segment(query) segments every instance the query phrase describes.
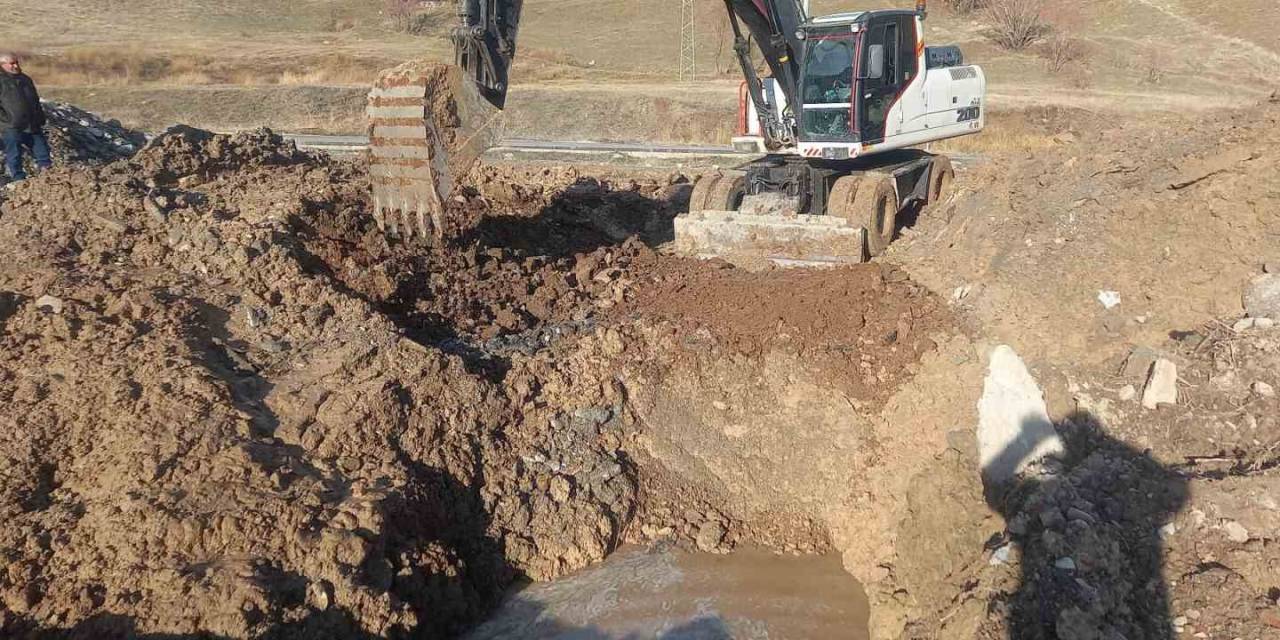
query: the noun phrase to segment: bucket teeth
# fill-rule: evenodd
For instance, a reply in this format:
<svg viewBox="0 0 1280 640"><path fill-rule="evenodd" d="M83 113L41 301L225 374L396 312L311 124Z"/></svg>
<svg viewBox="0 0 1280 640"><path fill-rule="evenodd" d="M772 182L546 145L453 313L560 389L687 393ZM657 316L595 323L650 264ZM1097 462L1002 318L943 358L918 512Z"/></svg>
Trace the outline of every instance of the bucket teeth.
<svg viewBox="0 0 1280 640"><path fill-rule="evenodd" d="M496 142L501 132L499 113L456 67L434 63L410 62L383 73L369 94L368 107L370 148L369 165L375 221L382 232L408 240L416 236L429 241L441 238L445 229L445 203L454 190L456 177L466 173L483 152Z"/></svg>

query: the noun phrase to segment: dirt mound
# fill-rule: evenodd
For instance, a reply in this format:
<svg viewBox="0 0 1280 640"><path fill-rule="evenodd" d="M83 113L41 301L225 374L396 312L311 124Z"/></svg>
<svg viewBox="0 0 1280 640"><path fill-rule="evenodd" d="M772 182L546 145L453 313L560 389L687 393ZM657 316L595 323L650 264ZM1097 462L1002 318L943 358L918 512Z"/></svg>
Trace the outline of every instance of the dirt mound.
<svg viewBox="0 0 1280 640"><path fill-rule="evenodd" d="M43 105L48 119L47 131L56 163L105 163L129 157L145 144L146 136L141 132L126 128L115 120L105 121L93 114L66 103L45 101Z"/></svg>
<svg viewBox="0 0 1280 640"><path fill-rule="evenodd" d="M1212 120L1169 118L1139 125L1063 130L1057 147L1033 154L996 154L965 174L958 198L925 214L889 252L892 260L977 322L990 340L1015 344L1036 372L1070 452L1058 473L1024 481L1011 494L989 502L1008 525L956 579L961 594L949 606L921 616L912 628L917 636L1062 638L1167 637L1170 633L1245 638L1270 637L1279 626L1274 549L1262 542L1274 536L1274 502L1258 497L1272 492L1280 437L1276 420L1276 339L1274 325L1244 316L1245 291L1277 257L1274 238L1280 230L1276 150L1280 105L1269 102ZM1176 402L1147 410L1140 401L1157 359L1176 370Z"/></svg>
<svg viewBox="0 0 1280 640"><path fill-rule="evenodd" d="M449 203L459 221L435 247L386 241L369 215L368 175L357 166L299 152L267 130L226 136L180 127L159 136L132 158L103 166L65 166L18 185L0 208L0 397L7 409L0 420L0 555L10 570L0 575L0 629L6 637L114 637L148 633L291 637L450 636L477 620L516 578L549 579L600 560L623 541L669 540L718 551L749 542L809 551L831 547L825 512L780 491L757 503L728 500L757 490L711 477L685 484L663 443L682 428L653 416L669 393L657 382L687 375L725 352L750 361L787 350L726 306L716 315L682 317L691 300L673 292L668 305L646 306L676 290L675 279L694 279L727 304L746 284L717 266L660 256L636 239L660 236L688 188L678 179L609 183L563 174L527 178L513 199L492 194L499 177L474 182ZM846 359L851 348L874 353L907 315L934 329L946 326L937 305L873 269L813 279L808 296L844 277L836 311L865 319L843 325L834 317L804 322L799 332L830 324L829 338L802 344ZM776 273L768 292L781 297L804 282ZM882 363L899 369L918 355L914 345ZM895 372L876 393L883 398L907 375ZM900 295L902 301L878 309L876 295ZM856 411L832 391L840 417ZM859 380L874 380L883 368L855 371ZM680 337L697 325L700 338L690 345ZM802 376L830 386L833 373Z"/></svg>
<svg viewBox="0 0 1280 640"><path fill-rule="evenodd" d="M600 559L616 543L635 491L619 457L589 443L616 428L608 417L552 422L514 414L502 389L466 372L461 360L404 339L391 321L330 277L301 241L314 217L365 207L366 180L349 166L303 156L267 133L220 137L187 130L161 136L134 160L98 168L64 168L19 186L0 214L6 251L2 384L6 410L0 462L5 526L0 549L12 571L0 578L0 622L9 638L58 628L86 638L138 632L211 633L232 637L394 634L410 630L435 635L454 632L494 601L514 576L550 577Z"/></svg>
<svg viewBox="0 0 1280 640"><path fill-rule="evenodd" d="M1090 364L1116 367L1133 343L1156 344L1172 331L1190 329L1215 319L1241 314L1241 284L1257 273L1264 263L1280 260L1273 237L1280 229L1275 183L1280 103L1263 103L1255 108L1191 122L1174 117L1158 118L1141 126L1074 128L1059 135L1060 146L1035 153L994 156L972 171L960 198L923 219L891 252L914 279L972 309L996 337L1062 366L1086 356ZM1120 305L1107 308L1098 300L1102 292L1119 293Z"/></svg>
<svg viewBox="0 0 1280 640"><path fill-rule="evenodd" d="M954 321L936 297L911 284L900 270L873 265L813 271L778 269L761 275L720 264L710 270L705 262L673 259L664 263L621 309L621 313L641 313L675 322L682 333L712 332L725 347L753 356L782 350L812 358L855 398L883 400L911 374L907 367L938 346L931 338L938 332L953 331Z"/></svg>

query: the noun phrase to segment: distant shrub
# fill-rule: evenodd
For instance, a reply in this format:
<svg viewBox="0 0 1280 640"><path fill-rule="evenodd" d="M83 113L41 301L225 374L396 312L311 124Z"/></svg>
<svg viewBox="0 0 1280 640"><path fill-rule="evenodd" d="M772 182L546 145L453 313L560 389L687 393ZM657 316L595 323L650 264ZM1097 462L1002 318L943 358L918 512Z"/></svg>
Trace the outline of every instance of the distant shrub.
<svg viewBox="0 0 1280 640"><path fill-rule="evenodd" d="M396 29L400 31L409 31L418 8L419 4L418 0L384 0L385 4L385 12L391 19Z"/></svg>
<svg viewBox="0 0 1280 640"><path fill-rule="evenodd" d="M984 9L988 3L988 0L946 0L945 5L954 13L962 15L967 15Z"/></svg>
<svg viewBox="0 0 1280 640"><path fill-rule="evenodd" d="M1073 63L1082 61L1087 56L1087 45L1081 40L1061 31L1056 31L1046 39L1041 49L1041 54L1045 59L1048 70L1055 73L1060 72Z"/></svg>
<svg viewBox="0 0 1280 640"><path fill-rule="evenodd" d="M991 25L991 35L998 45L1010 50L1021 51L1043 38L1049 31L1049 26L1043 15L1045 0L990 0L987 4L985 12Z"/></svg>

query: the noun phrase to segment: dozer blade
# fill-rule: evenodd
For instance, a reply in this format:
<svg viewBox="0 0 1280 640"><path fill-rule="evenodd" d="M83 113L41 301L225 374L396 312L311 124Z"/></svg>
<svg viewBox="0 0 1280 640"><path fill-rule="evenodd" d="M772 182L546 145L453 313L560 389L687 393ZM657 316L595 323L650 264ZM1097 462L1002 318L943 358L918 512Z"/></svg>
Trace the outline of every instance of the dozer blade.
<svg viewBox="0 0 1280 640"><path fill-rule="evenodd" d="M820 267L865 262L865 230L840 217L815 215L769 215L707 210L682 214L675 218L673 247L678 254L705 258L718 257L747 268L767 266L771 264L788 267Z"/></svg>
<svg viewBox="0 0 1280 640"><path fill-rule="evenodd" d="M454 192L456 180L467 172L479 157L502 136L502 112L484 98L474 83L469 81L457 67L437 63L409 62L382 73L368 99L370 165L375 217L380 228L388 234L404 237L441 238L445 228L445 203Z"/></svg>

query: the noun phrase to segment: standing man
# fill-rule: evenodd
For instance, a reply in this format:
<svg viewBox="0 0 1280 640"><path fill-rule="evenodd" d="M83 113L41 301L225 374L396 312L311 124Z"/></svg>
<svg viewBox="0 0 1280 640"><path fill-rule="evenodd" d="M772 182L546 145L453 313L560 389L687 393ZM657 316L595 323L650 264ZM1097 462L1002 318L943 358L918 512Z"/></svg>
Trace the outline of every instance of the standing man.
<svg viewBox="0 0 1280 640"><path fill-rule="evenodd" d="M0 53L0 111L0 134L3 138L5 164L10 178L15 181L27 178L23 166L23 149L29 149L37 167L43 171L52 165L48 143L43 130L46 119L34 82L22 72L19 57L12 53Z"/></svg>

